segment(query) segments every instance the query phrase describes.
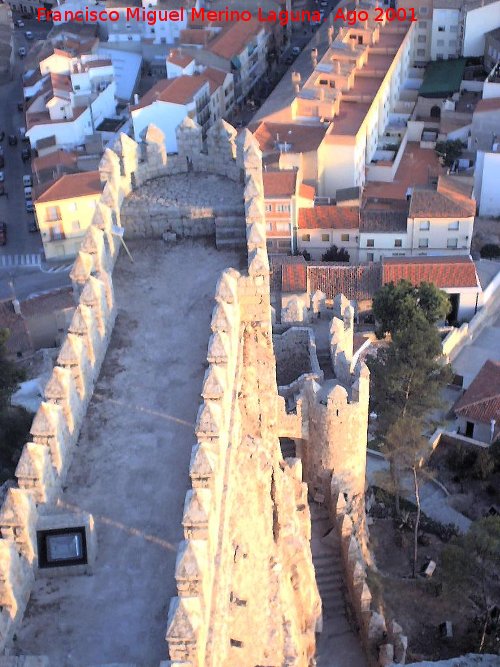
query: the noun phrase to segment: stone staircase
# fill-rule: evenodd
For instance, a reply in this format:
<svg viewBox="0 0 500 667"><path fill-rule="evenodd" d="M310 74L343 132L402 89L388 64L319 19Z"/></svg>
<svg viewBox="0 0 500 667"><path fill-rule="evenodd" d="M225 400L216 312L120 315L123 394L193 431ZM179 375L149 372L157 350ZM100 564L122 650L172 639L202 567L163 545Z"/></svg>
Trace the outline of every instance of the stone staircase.
<svg viewBox="0 0 500 667"><path fill-rule="evenodd" d="M326 509L311 501L312 536L311 543L313 562L315 569L316 579L322 602L323 616L323 625L322 632L316 636L316 660L317 667L367 667L366 659L359 639L349 623L344 595L343 574L339 539L336 531L331 529L331 523Z"/></svg>
<svg viewBox="0 0 500 667"><path fill-rule="evenodd" d="M216 249L231 248L246 248L246 224L244 216L226 215L218 215L215 217Z"/></svg>

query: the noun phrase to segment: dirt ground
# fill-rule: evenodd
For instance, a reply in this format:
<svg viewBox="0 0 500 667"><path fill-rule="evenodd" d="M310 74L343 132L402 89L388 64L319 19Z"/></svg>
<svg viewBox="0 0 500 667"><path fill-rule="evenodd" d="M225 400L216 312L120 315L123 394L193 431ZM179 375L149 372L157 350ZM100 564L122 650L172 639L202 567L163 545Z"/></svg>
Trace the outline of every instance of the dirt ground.
<svg viewBox="0 0 500 667"><path fill-rule="evenodd" d="M471 245L471 251L474 257L479 257L479 253L482 246L488 243L500 244L500 219L476 217L474 224L474 230Z"/></svg>
<svg viewBox="0 0 500 667"><path fill-rule="evenodd" d="M437 571L431 579L425 579L420 576L415 579L410 578L412 569L411 558L413 545L411 532L405 532L405 546L401 547L396 543L395 534L401 532L394 528L393 518L376 519L370 528L371 544L379 572L371 575L370 587L374 596L385 609L386 616L395 619L403 628L409 639L407 662L423 660L441 660L464 654L470 647L470 638L468 634L468 619L464 618L464 611L459 599L445 591L437 595L440 581L439 572L439 556L445 544L433 535L427 535L430 542L428 546L419 546L419 568L431 559L438 563ZM441 639L438 626L445 621L452 621L454 637L450 639Z"/></svg>

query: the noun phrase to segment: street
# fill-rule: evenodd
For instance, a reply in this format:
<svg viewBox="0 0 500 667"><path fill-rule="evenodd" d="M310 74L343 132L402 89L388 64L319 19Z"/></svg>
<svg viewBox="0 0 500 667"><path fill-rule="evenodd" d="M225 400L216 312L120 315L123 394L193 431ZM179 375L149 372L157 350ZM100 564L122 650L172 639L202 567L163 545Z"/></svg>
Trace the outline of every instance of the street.
<svg viewBox="0 0 500 667"><path fill-rule="evenodd" d="M46 268L43 258L43 248L40 235L29 231L29 225L33 223L35 216L26 212L22 175L31 174L30 162L23 163L21 156L22 148L28 145L22 142L18 130L25 125L24 114L18 110L17 105L23 98L22 84L21 79L25 60L17 55L19 47L24 47L28 50L37 40L45 39L52 26L52 23L40 23L34 18L21 20L25 23L23 28L14 27L14 48L16 56L12 80L0 86L0 131L4 132L5 136L1 144L5 162L3 167L5 195L0 197L0 221L7 223L7 242L5 246L0 246L0 301L12 297L12 290L8 282L13 279L16 298L22 298L68 284L68 261L64 267ZM11 147L7 141L10 134L16 135L18 139L17 145ZM34 38L30 41L26 40L25 31L32 31ZM16 12L12 14L14 22L20 18L20 13Z"/></svg>

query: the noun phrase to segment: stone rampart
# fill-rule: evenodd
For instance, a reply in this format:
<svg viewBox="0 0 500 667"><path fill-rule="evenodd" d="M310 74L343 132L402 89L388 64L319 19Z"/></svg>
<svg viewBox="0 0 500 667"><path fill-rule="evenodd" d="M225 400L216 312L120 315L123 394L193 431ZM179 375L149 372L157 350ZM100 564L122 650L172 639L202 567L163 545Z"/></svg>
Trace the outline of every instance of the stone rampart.
<svg viewBox="0 0 500 667"><path fill-rule="evenodd" d="M104 191L71 272L76 309L40 407L33 420L30 442L25 445L16 470L18 488L10 489L0 511L0 599L0 648L10 642L26 606L37 569L36 527L39 516L50 514L55 508L106 351L116 315L112 277L122 232L122 203L137 187L160 176L193 171L218 174L244 184L244 215L248 268L244 274L230 268L223 272L217 286L202 394L203 400L197 416L190 468L191 487L186 496L183 517L184 539L179 548L175 574L178 595L171 601L166 633L172 664L194 667L263 664L309 666L315 653L315 629L321 610L309 545L310 521L306 490L299 461L283 462L280 453L277 422L279 402L272 345L270 296L262 176L262 156L253 135L246 130L236 143L236 130L222 121L211 128L207 140L207 154L202 151L200 128L187 118L178 129L179 155L166 157L162 132L150 125L140 145L124 134L104 153L99 168ZM267 631L256 638L254 627L266 627ZM252 521L247 527L244 503Z"/></svg>

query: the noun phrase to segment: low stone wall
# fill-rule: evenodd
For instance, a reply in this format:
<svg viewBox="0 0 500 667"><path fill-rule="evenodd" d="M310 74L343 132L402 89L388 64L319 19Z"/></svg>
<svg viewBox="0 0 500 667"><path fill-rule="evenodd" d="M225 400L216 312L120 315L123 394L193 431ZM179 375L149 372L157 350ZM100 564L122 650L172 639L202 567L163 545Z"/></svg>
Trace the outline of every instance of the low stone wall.
<svg viewBox="0 0 500 667"><path fill-rule="evenodd" d="M336 476L332 476L329 496L326 498L332 522L340 537L341 553L347 592L357 623L361 639L370 667L388 667L396 663L405 665L407 645L407 639L398 623L393 621L389 624L382 613L373 609L372 598L367 579L367 562L363 555L362 539L356 527L358 523L356 510L354 521L351 517L353 509L349 496L340 489Z"/></svg>

